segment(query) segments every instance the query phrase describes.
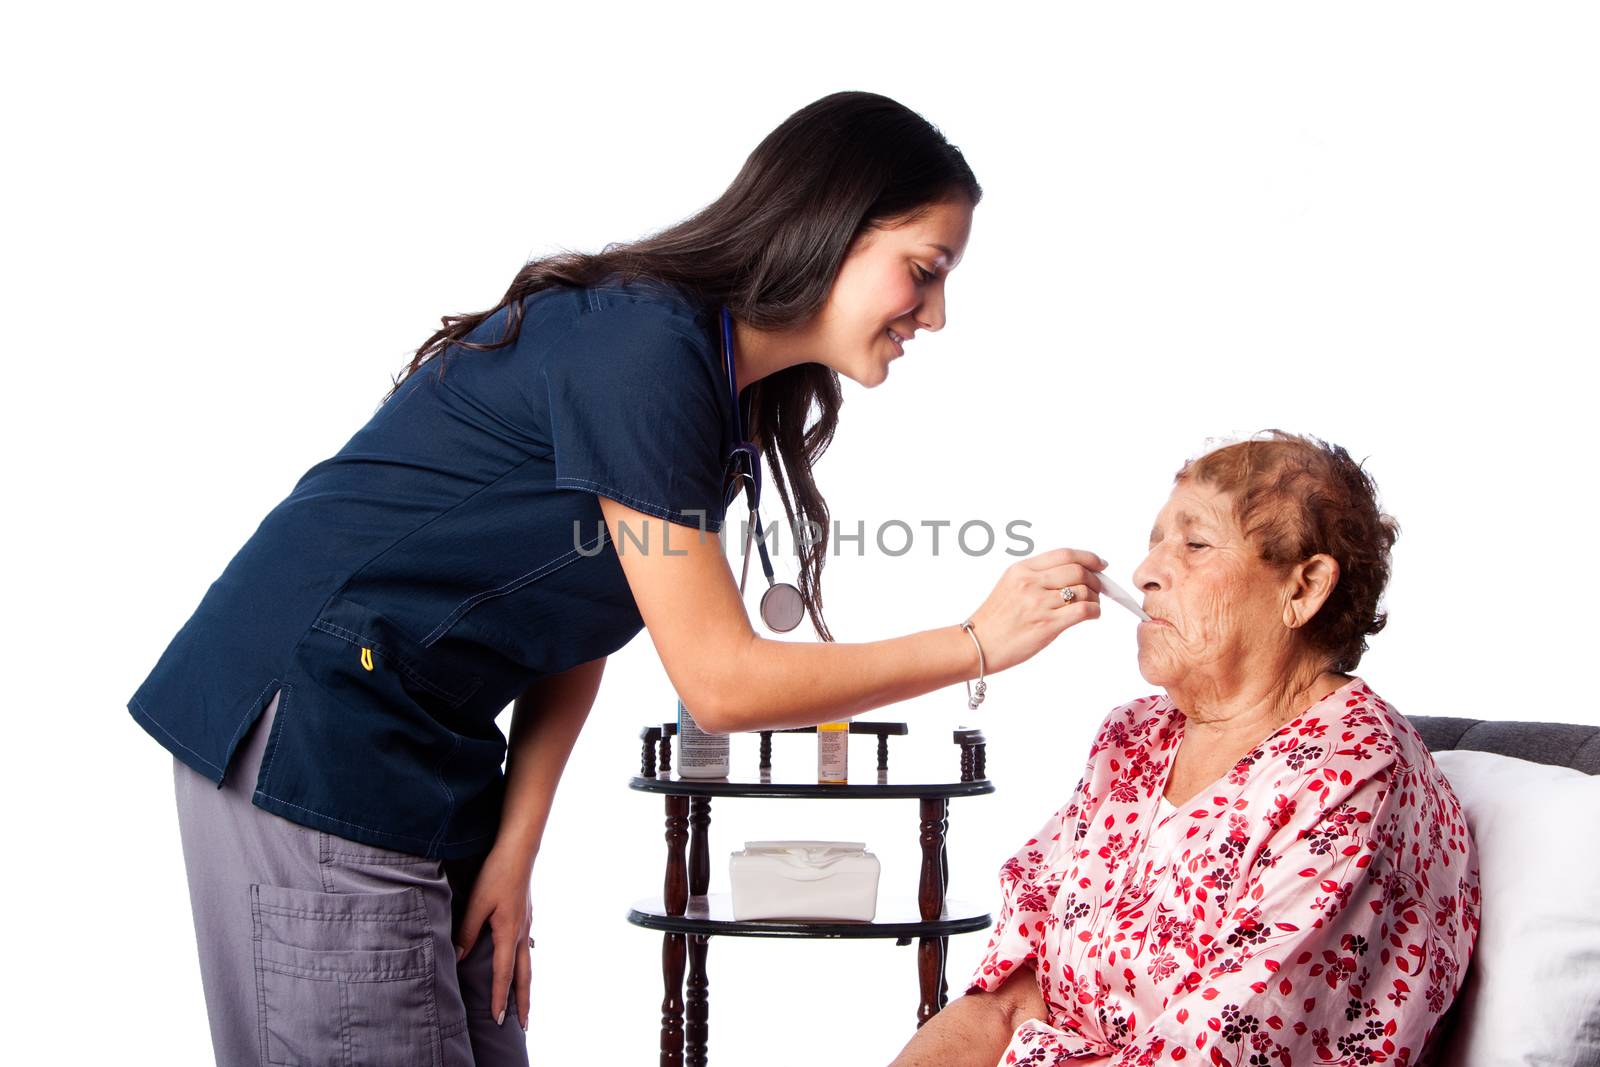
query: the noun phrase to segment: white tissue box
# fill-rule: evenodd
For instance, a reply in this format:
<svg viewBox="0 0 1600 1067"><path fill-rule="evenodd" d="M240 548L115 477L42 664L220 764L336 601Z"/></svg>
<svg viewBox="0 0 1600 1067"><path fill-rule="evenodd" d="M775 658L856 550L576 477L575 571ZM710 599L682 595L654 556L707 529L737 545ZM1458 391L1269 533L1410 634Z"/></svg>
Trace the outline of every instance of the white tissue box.
<svg viewBox="0 0 1600 1067"><path fill-rule="evenodd" d="M825 841L754 841L729 857L733 916L736 921L767 919L798 919L871 921L875 915L880 863L876 856L866 851L864 843Z"/></svg>

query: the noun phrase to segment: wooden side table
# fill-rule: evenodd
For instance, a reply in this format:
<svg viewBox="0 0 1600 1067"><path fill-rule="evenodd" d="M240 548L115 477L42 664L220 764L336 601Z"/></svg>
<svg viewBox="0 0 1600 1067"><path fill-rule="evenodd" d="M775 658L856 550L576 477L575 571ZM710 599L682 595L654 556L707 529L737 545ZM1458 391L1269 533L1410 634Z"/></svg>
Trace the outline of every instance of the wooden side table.
<svg viewBox="0 0 1600 1067"><path fill-rule="evenodd" d="M902 946L918 941L919 1028L946 1004L945 960L949 935L988 930L992 915L946 898L948 875L946 841L949 799L993 793L995 787L985 774L985 739L978 730L956 730L953 740L960 748L960 777L946 782L896 782L888 768L888 738L909 732L905 723L851 722L850 733L877 735L878 765L875 781L833 785L771 781L771 746L773 734L815 733L815 728L761 732L760 763L754 776L711 779L683 779L671 777L671 745L676 723L642 729L641 773L630 781L631 788L665 797L667 858L662 896L637 903L627 916L632 924L663 932L662 968L664 989L659 1058L662 1067L706 1067L709 1002L706 962L710 938L715 935L781 938L890 938ZM873 922L786 920L736 921L727 894L708 895L710 863L710 806L712 797L762 797L812 799L917 799L919 807L920 876L916 899L883 897ZM686 958L688 966L686 1001L684 983Z"/></svg>

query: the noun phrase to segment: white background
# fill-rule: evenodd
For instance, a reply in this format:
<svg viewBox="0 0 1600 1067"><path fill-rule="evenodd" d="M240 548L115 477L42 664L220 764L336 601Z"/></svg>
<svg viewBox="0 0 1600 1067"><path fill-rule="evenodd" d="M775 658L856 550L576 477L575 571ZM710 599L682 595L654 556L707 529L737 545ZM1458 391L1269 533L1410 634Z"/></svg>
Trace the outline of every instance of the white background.
<svg viewBox="0 0 1600 1067"><path fill-rule="evenodd" d="M951 278L947 330L917 339L880 389L847 388L841 428L818 478L841 520L1028 519L1040 549L1066 543L1099 551L1126 582L1175 468L1212 438L1277 426L1323 435L1366 459L1402 529L1384 631L1359 672L1405 713L1600 723L1590 683L1597 525L1591 365L1600 339L1596 17L1586 4L1043 6L1039 5L418 6L65 4L6 19L4 79L7 542L5 806L12 858L6 977L12 1062L203 1063L209 1053L166 754L127 717L126 700L234 551L306 469L344 444L442 314L490 307L527 257L632 238L689 214L717 195L758 139L795 108L841 87L884 91L926 115L965 151L985 188L967 259ZM590 726L575 751L535 876L535 1062L653 1063L660 1007L659 938L623 922L629 902L659 890L661 802L627 790L641 723L671 717L674 696L645 636L613 658ZM952 803L952 894L993 903L996 866L1066 798L1104 712L1148 689L1135 670L1132 619L1115 609L994 681L981 713L997 795ZM711 1046L714 1063L886 1062L910 1034L917 1002L914 951L884 944L716 940L711 947ZM961 621L1011 560L949 551L923 538L903 557L840 555L825 570L826 612L840 641L865 641ZM713 813L714 889L725 886L725 854L748 837L861 837L883 858L885 897L915 890L915 803L720 802ZM953 768L948 732L965 709L959 687L876 713L914 724L898 752ZM958 992L985 937L955 938L948 973ZM812 751L792 737L778 743L802 775Z"/></svg>

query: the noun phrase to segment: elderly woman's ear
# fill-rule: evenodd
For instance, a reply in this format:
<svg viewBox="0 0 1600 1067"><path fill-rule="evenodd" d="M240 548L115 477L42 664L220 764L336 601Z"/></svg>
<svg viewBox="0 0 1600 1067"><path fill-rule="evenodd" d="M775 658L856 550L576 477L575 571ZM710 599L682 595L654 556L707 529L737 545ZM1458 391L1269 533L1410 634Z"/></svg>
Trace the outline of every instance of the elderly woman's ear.
<svg viewBox="0 0 1600 1067"><path fill-rule="evenodd" d="M1339 564L1333 556L1320 553L1292 567L1287 583L1282 620L1285 627L1292 630L1302 628L1313 619L1332 593L1338 582L1340 573Z"/></svg>

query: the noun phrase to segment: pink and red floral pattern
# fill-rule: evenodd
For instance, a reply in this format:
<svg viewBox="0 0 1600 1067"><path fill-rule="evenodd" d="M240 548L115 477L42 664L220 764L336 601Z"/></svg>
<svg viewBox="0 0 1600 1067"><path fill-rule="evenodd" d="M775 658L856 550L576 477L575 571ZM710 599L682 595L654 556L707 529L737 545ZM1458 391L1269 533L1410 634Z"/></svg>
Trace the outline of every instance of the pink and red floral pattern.
<svg viewBox="0 0 1600 1067"><path fill-rule="evenodd" d="M1412 1067L1460 987L1478 930L1480 907L1476 854L1460 805L1415 729L1357 678L1319 701L1245 754L1230 772L1158 822L1158 806L1187 720L1167 697L1147 697L1113 710L1097 733L1084 775L1069 802L1000 869L1004 898L997 927L968 989L993 990L1031 960L1048 1015L1017 1027L1000 1063L1060 1066L1080 1057L1109 1057L1113 1067L1188 1062L1196 1065L1389 1064Z"/></svg>

